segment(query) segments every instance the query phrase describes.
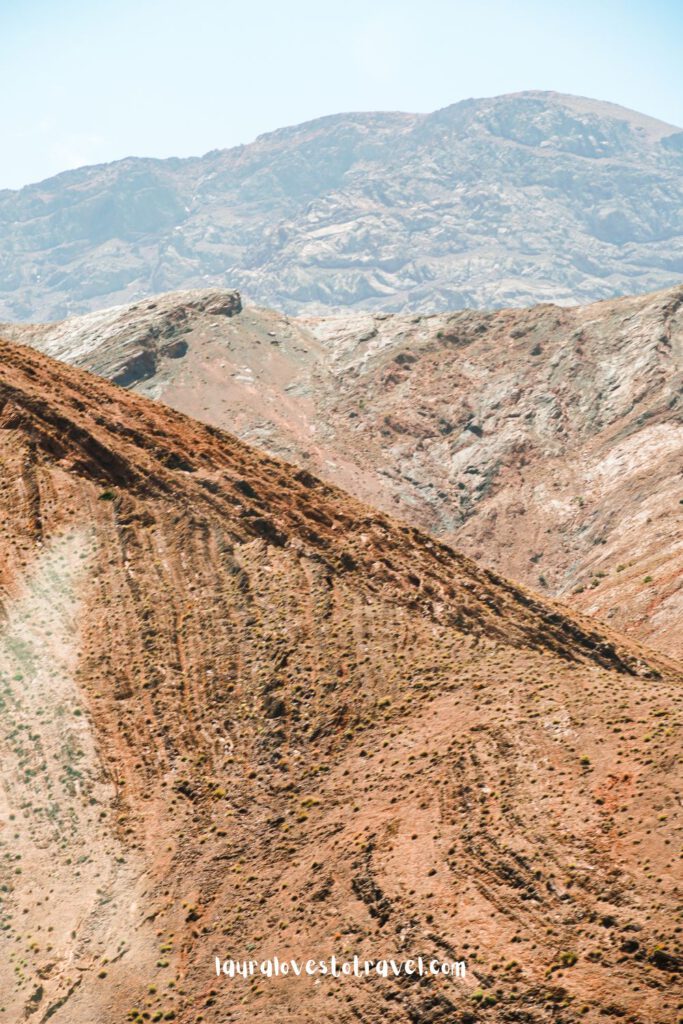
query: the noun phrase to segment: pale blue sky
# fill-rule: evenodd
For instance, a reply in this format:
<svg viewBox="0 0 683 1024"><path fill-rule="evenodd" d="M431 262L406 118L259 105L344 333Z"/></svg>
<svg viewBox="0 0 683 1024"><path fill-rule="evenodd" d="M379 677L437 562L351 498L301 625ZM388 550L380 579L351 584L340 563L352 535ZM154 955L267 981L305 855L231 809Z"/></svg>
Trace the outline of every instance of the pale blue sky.
<svg viewBox="0 0 683 1024"><path fill-rule="evenodd" d="M0 0L0 42L2 46L3 98L0 111L0 187L18 187L72 167L128 156L187 156L250 141L260 133L330 113L353 110L430 111L468 97L488 96L525 89L550 89L611 100L683 127L683 0L576 0L572 2L479 0L344 0L340 3L309 0L243 0Z"/></svg>

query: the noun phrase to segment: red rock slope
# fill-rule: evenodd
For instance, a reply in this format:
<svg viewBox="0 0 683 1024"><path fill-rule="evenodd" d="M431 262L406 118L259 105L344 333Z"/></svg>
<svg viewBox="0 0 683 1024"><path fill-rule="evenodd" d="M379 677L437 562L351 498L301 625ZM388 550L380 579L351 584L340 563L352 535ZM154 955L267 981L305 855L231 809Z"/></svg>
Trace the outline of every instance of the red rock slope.
<svg viewBox="0 0 683 1024"><path fill-rule="evenodd" d="M676 841L680 807L675 790L676 715L680 705L680 673L676 665L479 567L451 549L225 434L17 345L0 344L0 672L2 728L0 843L3 949L0 976L4 1020L64 1024L152 1020L243 1022L603 1021L612 1015L642 1024L676 1021ZM468 960L467 980L216 979L213 956L325 956L333 953L365 957L458 956Z"/></svg>

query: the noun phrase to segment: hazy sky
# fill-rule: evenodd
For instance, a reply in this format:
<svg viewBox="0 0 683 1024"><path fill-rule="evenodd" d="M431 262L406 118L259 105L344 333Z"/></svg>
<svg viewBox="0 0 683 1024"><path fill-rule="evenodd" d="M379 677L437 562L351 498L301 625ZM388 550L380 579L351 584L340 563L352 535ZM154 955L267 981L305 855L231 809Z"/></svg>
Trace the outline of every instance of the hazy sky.
<svg viewBox="0 0 683 1024"><path fill-rule="evenodd" d="M528 89L551 89L615 101L683 127L683 0L543 0L390 0L287 0L242 0L0 0L0 23L4 99L0 111L0 187L18 187L72 167L135 155L153 156L192 155L245 142L266 131L332 112L381 109L429 111L463 99Z"/></svg>

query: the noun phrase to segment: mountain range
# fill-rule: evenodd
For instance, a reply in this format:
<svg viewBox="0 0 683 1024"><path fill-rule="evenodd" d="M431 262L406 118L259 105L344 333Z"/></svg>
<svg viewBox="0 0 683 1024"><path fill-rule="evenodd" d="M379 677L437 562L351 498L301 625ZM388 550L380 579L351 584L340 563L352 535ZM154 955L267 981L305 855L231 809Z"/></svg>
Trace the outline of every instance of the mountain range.
<svg viewBox="0 0 683 1024"><path fill-rule="evenodd" d="M264 135L251 144L209 153L200 158L159 160L135 158L67 172L21 190L0 192L0 319L52 320L175 289L237 286L250 302L297 314L349 309L431 312L469 307L490 308L550 301L564 305L660 289L678 282L683 274L683 130L610 103L546 92L528 92L488 99L466 100L430 114L380 113L339 114Z"/></svg>
<svg viewBox="0 0 683 1024"><path fill-rule="evenodd" d="M0 470L0 1021L42 1024L598 1024L680 1024L680 729L682 662L683 131L608 103L534 91L458 104L432 114L350 114L321 119L189 161L134 159L81 169L0 197ZM224 976L221 961L327 960L465 961L466 977L383 975L367 978Z"/></svg>

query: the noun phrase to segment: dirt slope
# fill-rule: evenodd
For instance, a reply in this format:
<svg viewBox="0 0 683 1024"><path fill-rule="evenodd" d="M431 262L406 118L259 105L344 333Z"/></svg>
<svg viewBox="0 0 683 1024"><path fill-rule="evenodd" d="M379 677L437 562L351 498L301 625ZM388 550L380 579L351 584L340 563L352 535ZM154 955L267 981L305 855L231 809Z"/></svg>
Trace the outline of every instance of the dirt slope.
<svg viewBox="0 0 683 1024"><path fill-rule="evenodd" d="M3 949L0 971L3 1020L77 1024L134 1020L289 1022L603 1021L611 1015L643 1024L676 1022L676 840L680 826L675 767L681 677L676 665L475 565L451 549L225 434L15 344L0 344L0 674L3 724L0 822ZM334 952L368 957L465 956L470 968L466 980L216 979L213 957L325 956Z"/></svg>
<svg viewBox="0 0 683 1024"><path fill-rule="evenodd" d="M6 327L12 335L53 355L108 376L310 469L373 504L456 544L477 560L609 622L677 656L683 655L683 512L681 483L683 356L683 288L569 310L547 305L527 309L415 316L363 315L320 319L294 318L243 306L236 292L175 292L152 300L50 325Z"/></svg>

